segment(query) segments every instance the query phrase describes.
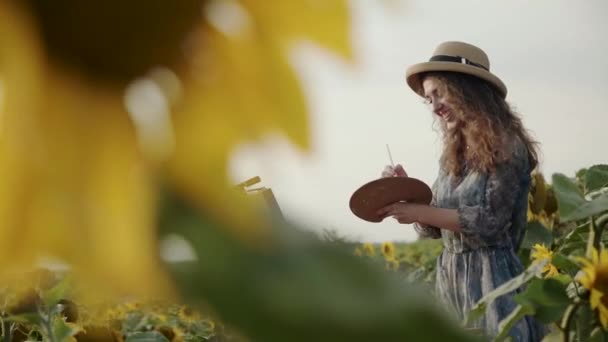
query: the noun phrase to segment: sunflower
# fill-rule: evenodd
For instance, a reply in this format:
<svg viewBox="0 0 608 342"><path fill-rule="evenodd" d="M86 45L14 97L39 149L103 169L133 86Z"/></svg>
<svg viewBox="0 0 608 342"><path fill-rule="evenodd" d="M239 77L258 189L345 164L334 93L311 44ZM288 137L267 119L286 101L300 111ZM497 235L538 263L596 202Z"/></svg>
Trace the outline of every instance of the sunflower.
<svg viewBox="0 0 608 342"><path fill-rule="evenodd" d="M559 273L557 269L551 262L553 256L553 252L551 251L542 244L535 244L532 251L531 256L533 263L537 263L546 260L548 260L543 268L542 272L545 273L545 278L553 277Z"/></svg>
<svg viewBox="0 0 608 342"><path fill-rule="evenodd" d="M187 306L183 306L179 308L178 316L182 322L191 323L195 321L200 319L200 315L195 311L191 308Z"/></svg>
<svg viewBox="0 0 608 342"><path fill-rule="evenodd" d="M583 266L577 278L581 285L590 291L590 304L592 309L597 309L601 323L604 328L608 328L608 296L605 295L608 294L608 250L604 249L600 253L594 248L592 252L591 260L583 258L577 258Z"/></svg>
<svg viewBox="0 0 608 342"><path fill-rule="evenodd" d="M384 242L381 247L381 249L382 253L387 260L390 259L394 259L395 253L395 247L393 243L391 242Z"/></svg>
<svg viewBox="0 0 608 342"><path fill-rule="evenodd" d="M364 243L362 247L363 247L363 252L364 250L365 255L370 256L374 256L375 254L375 249L373 244L369 243Z"/></svg>
<svg viewBox="0 0 608 342"><path fill-rule="evenodd" d="M190 204L223 224L233 236L253 245L269 241L268 217L261 217L255 205L235 192L227 170L233 149L243 142L255 140L276 132L285 134L296 147L306 149L310 146L307 102L290 58L296 43L307 39L349 60L351 56L349 14L347 0L329 0L320 2L271 0L107 1L102 0L78 1L0 0L0 226L0 271L22 270L49 256L70 265L87 289L140 294L144 296L174 295L173 286L159 259L157 234L158 200L166 186Z"/></svg>

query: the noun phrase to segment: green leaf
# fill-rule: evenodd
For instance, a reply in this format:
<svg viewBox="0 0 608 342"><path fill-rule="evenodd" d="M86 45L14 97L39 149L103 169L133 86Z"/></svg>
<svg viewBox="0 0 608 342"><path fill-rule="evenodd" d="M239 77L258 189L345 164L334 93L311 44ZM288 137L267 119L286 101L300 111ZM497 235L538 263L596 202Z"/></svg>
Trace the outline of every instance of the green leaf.
<svg viewBox="0 0 608 342"><path fill-rule="evenodd" d="M597 327L591 332L591 336L589 340L587 341L592 342L603 342L608 341L608 332L604 331L601 327Z"/></svg>
<svg viewBox="0 0 608 342"><path fill-rule="evenodd" d="M574 210L567 213L560 217L560 221L565 222L578 220L590 217L599 214L603 212L608 211L608 194L602 194L591 201L587 201L582 204ZM561 209L560 214L561 216Z"/></svg>
<svg viewBox="0 0 608 342"><path fill-rule="evenodd" d="M187 335L183 337L184 342L204 342L209 340L209 338L201 336L191 335Z"/></svg>
<svg viewBox="0 0 608 342"><path fill-rule="evenodd" d="M530 249L536 244L543 244L548 247L552 246L553 240L552 232L537 221L532 221L527 224L525 236L524 237L520 248Z"/></svg>
<svg viewBox="0 0 608 342"><path fill-rule="evenodd" d="M54 337L54 341L58 342L69 341L70 337L75 335L82 330L78 326L70 324L66 322L60 317L55 316L53 320L52 331Z"/></svg>
<svg viewBox="0 0 608 342"><path fill-rule="evenodd" d="M604 164L600 165L595 165L589 168L586 173L584 177L585 184L585 188L587 193L595 191L607 186L608 186L608 165Z"/></svg>
<svg viewBox="0 0 608 342"><path fill-rule="evenodd" d="M498 298L519 288L532 279L541 275L543 268L548 261L549 260L543 260L543 261L531 264L526 270L519 275L504 283L503 284L487 294L475 304L467 316L465 325L469 325L484 314L488 305Z"/></svg>
<svg viewBox="0 0 608 342"><path fill-rule="evenodd" d="M227 324L236 328L252 341L328 342L339 341L477 341L466 333L422 287L404 281L402 275L387 271L363 258L354 257L351 249L343 249L334 244L321 243L314 235L283 222L269 228L273 236L264 248L248 245L234 238L226 227L203 218L178 197L165 204L161 218L161 231L178 234L190 241L198 257L196 261L169 264L183 299L194 306L211 308Z"/></svg>
<svg viewBox="0 0 608 342"><path fill-rule="evenodd" d="M584 182L585 177L587 170L587 168L580 168L575 174L576 180L580 183Z"/></svg>
<svg viewBox="0 0 608 342"><path fill-rule="evenodd" d="M521 305L532 307L535 312L535 316L540 322L549 323L558 320L571 302L566 292L566 285L557 280L549 278L550 279L532 279L525 290L514 297L514 300Z"/></svg>
<svg viewBox="0 0 608 342"><path fill-rule="evenodd" d="M140 329L144 322L144 314L140 312L129 312L126 317L122 323L122 329L124 333L127 333L134 332Z"/></svg>
<svg viewBox="0 0 608 342"><path fill-rule="evenodd" d="M46 307L50 309L54 307L58 304L60 300L65 298L67 294L70 289L71 283L71 278L68 276L66 276L54 286L50 289L42 293L42 298L44 303Z"/></svg>
<svg viewBox="0 0 608 342"><path fill-rule="evenodd" d="M129 335L125 340L125 342L169 342L169 340L163 335L159 332L155 331L149 331L145 332L137 332Z"/></svg>
<svg viewBox="0 0 608 342"><path fill-rule="evenodd" d="M542 342L560 342L564 341L564 335L561 331L557 330L551 332L542 339Z"/></svg>
<svg viewBox="0 0 608 342"><path fill-rule="evenodd" d="M502 341L506 339L510 331L514 324L521 320L524 316L534 314L534 308L528 305L519 305L506 317L500 321L498 328L499 332L493 341Z"/></svg>
<svg viewBox="0 0 608 342"><path fill-rule="evenodd" d="M530 257L531 251L532 250L528 249L520 248L517 253L518 256L524 268L528 268L530 265L532 261Z"/></svg>
<svg viewBox="0 0 608 342"><path fill-rule="evenodd" d="M572 277L574 277L580 269L578 265L568 257L560 253L554 252L552 259L552 263L559 269L570 275Z"/></svg>
<svg viewBox="0 0 608 342"><path fill-rule="evenodd" d="M575 182L571 179L560 173L557 173L552 176L553 187L558 203L558 207L560 218L566 217L572 213L585 202L583 195Z"/></svg>
<svg viewBox="0 0 608 342"><path fill-rule="evenodd" d="M553 279L559 282L565 286L567 287L568 286L572 283L573 279L573 277L567 274L559 273L559 274L552 276L551 279Z"/></svg>
<svg viewBox="0 0 608 342"><path fill-rule="evenodd" d="M558 245L557 251L567 255L577 254L580 255L584 254L585 249L587 244L587 239L588 233L591 228L589 223L584 223L571 230L568 234L558 241L557 245Z"/></svg>
<svg viewBox="0 0 608 342"><path fill-rule="evenodd" d="M39 325L42 321L42 320L41 316L37 313L29 312L31 313L26 313L15 315L11 315L3 318L4 320L19 323L23 323L35 325Z"/></svg>

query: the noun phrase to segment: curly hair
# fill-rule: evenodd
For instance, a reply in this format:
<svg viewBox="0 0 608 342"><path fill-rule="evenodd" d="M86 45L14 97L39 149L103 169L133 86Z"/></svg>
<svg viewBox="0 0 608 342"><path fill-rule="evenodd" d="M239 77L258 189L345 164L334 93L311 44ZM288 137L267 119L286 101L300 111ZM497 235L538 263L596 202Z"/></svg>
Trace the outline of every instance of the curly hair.
<svg viewBox="0 0 608 342"><path fill-rule="evenodd" d="M533 139L525 128L519 116L503 98L494 86L480 78L456 72L430 72L422 75L422 79L434 76L439 82L439 91L445 94L446 100L451 107L456 119L456 129L449 129L443 124L443 151L441 159L442 166L458 180L463 172L464 163L472 170L482 172L494 172L498 164L507 160L511 156L510 142L514 137L518 137L527 148L529 163L531 171L538 166L538 143Z"/></svg>

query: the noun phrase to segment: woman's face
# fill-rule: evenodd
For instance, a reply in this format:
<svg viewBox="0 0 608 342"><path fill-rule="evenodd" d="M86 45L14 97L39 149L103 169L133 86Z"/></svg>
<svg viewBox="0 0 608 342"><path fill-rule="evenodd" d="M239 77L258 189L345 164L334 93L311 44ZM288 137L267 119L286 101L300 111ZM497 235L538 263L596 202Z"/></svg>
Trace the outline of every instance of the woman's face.
<svg viewBox="0 0 608 342"><path fill-rule="evenodd" d="M448 102L448 97L440 80L433 76L429 76L424 79L422 84L423 90L423 95L432 112L439 117L442 122L444 123L446 128L450 129L456 126L457 120L455 111L452 105Z"/></svg>

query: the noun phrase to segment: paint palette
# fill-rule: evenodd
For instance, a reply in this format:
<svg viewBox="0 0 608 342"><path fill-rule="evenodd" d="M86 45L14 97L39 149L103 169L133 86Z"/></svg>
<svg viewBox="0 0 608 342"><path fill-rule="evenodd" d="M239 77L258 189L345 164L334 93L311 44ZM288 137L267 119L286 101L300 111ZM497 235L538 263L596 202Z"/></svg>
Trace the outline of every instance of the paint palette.
<svg viewBox="0 0 608 342"><path fill-rule="evenodd" d="M423 182L417 179L409 177L388 177L374 180L363 185L352 194L349 204L351 210L355 215L364 220L372 222L381 222L382 218L375 213L383 207L390 204L402 201L413 203L428 204L431 202L432 194L430 187Z"/></svg>

